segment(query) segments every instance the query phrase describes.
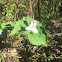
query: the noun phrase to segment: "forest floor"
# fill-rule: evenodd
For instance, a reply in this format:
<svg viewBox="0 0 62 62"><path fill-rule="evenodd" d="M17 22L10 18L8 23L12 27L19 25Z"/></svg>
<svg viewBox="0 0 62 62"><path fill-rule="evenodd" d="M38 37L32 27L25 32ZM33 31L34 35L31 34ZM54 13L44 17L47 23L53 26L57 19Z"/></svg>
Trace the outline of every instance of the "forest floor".
<svg viewBox="0 0 62 62"><path fill-rule="evenodd" d="M2 61L2 62L6 61L4 62L62 62L62 25L61 24L62 22L58 21L57 23L56 20L51 20L53 21L49 21L46 26L48 37L48 42L47 40L48 44L48 47L44 46L36 46L32 45L29 43L27 38L25 39L26 36L21 36L18 38L14 37L16 36L10 37L7 35L9 37L6 39L2 39L4 40L0 39L0 55L2 58L1 60L0 58L0 62ZM8 33L9 35L9 30Z"/></svg>

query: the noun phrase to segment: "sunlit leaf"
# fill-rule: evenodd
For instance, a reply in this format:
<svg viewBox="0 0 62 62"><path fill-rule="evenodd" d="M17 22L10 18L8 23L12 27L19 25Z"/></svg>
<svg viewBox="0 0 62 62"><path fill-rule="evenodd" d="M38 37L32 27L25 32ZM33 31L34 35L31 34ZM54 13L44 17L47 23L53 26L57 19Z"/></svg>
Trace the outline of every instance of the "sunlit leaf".
<svg viewBox="0 0 62 62"><path fill-rule="evenodd" d="M6 28L6 23L1 23L1 28L4 29Z"/></svg>
<svg viewBox="0 0 62 62"><path fill-rule="evenodd" d="M29 33L28 36L29 42L34 45L43 45L47 46L47 36L46 32L44 28L40 29L39 33L35 34L36 33Z"/></svg>
<svg viewBox="0 0 62 62"><path fill-rule="evenodd" d="M12 36L18 33L21 29L21 27L26 27L26 26L23 20L19 20L16 24L13 30L10 34Z"/></svg>

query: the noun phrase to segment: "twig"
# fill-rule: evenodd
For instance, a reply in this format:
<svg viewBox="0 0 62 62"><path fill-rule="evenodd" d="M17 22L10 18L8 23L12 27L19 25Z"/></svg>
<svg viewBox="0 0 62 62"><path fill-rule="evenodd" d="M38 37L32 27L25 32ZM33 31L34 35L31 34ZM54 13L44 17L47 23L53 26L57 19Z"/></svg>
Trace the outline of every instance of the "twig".
<svg viewBox="0 0 62 62"><path fill-rule="evenodd" d="M47 46L42 46L36 51L39 51L42 47L46 47Z"/></svg>
<svg viewBox="0 0 62 62"><path fill-rule="evenodd" d="M55 35L60 36L62 35L62 33L58 33L56 34L51 34L51 36L57 36Z"/></svg>
<svg viewBox="0 0 62 62"><path fill-rule="evenodd" d="M30 4L31 14L32 12L31 16L34 20L33 8L32 10L32 4L31 0L30 0Z"/></svg>

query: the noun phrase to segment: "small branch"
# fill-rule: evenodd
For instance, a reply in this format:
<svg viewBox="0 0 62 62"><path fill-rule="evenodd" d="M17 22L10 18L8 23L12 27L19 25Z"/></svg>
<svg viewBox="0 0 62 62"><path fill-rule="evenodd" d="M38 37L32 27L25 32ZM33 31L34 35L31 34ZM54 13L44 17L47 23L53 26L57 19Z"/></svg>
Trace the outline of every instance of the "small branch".
<svg viewBox="0 0 62 62"><path fill-rule="evenodd" d="M30 6L31 12L31 16L34 20L33 8L32 10L32 4L31 0L30 1Z"/></svg>
<svg viewBox="0 0 62 62"><path fill-rule="evenodd" d="M42 46L36 51L39 51L42 47L46 47L47 46Z"/></svg>
<svg viewBox="0 0 62 62"><path fill-rule="evenodd" d="M58 33L56 34L51 34L51 36L57 36L55 35L60 36L62 35L62 33Z"/></svg>

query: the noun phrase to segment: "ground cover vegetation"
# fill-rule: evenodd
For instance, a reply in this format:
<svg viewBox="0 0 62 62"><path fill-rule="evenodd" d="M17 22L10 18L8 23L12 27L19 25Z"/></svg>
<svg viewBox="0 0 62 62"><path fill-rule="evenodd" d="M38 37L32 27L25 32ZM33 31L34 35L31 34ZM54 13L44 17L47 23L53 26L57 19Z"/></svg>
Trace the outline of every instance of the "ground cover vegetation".
<svg viewBox="0 0 62 62"><path fill-rule="evenodd" d="M62 62L62 1L60 0L0 0L0 62Z"/></svg>

